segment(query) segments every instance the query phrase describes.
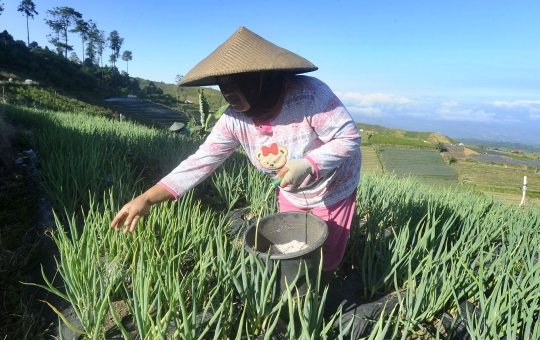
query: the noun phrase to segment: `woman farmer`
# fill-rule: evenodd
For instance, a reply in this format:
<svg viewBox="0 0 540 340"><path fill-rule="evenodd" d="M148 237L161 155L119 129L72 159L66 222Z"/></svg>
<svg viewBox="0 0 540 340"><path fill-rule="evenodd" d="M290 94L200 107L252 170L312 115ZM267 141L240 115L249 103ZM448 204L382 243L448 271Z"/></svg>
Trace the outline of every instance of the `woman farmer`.
<svg viewBox="0 0 540 340"><path fill-rule="evenodd" d="M196 153L189 157L157 184L127 204L118 212L111 225L117 230L123 227L124 233L135 230L138 220L149 211L151 205L168 200L176 200L205 179L240 146L244 148L252 164L264 173L275 179L282 178L277 194L280 212L310 211L324 220L329 227L329 235L323 246L323 271L329 273L336 269L342 260L353 216L361 162L360 142L361 138L354 122L344 106L327 85L316 78L296 75L318 69L311 62L260 37L244 27L240 27L231 37L184 76L178 86L201 86L218 85L229 106Z"/></svg>

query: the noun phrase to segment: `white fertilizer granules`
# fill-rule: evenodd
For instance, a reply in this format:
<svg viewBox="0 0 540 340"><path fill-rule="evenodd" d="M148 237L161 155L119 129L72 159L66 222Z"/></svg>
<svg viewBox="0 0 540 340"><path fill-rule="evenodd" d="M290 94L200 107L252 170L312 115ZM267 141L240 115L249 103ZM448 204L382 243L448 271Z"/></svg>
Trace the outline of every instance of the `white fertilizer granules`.
<svg viewBox="0 0 540 340"><path fill-rule="evenodd" d="M302 242L295 240L293 240L289 242L284 244L276 244L272 245L271 252L273 254L288 254L297 252L304 249L308 248L308 246L306 242Z"/></svg>

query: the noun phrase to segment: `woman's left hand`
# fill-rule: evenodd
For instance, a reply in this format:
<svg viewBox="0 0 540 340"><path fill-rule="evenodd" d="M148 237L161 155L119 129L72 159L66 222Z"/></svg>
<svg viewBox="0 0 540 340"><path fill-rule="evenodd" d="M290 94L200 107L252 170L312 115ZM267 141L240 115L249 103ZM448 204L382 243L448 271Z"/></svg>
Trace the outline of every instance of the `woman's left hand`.
<svg viewBox="0 0 540 340"><path fill-rule="evenodd" d="M305 179L309 175L314 173L314 169L309 161L305 159L296 159L292 160L289 160L276 176L278 178L284 178L279 185L283 188L288 185L300 185Z"/></svg>

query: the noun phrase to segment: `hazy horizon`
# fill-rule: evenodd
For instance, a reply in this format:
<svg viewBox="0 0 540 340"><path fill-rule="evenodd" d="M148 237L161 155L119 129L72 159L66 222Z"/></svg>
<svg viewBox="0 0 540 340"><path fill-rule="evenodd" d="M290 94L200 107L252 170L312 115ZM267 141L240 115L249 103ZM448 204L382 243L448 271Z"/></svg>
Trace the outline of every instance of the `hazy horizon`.
<svg viewBox="0 0 540 340"><path fill-rule="evenodd" d="M532 119L528 121L514 117L506 111L520 112L526 115L531 106L527 103L482 103L484 109L470 105L466 106L453 101L437 103L430 98L426 99L414 100L377 95L362 99L355 97L351 98L348 94L336 93L346 106L356 122L412 131L440 133L454 139L465 138L474 138L485 141L510 142L540 146L540 137L538 137L538 131L540 127L540 120ZM421 100L425 101L419 104Z"/></svg>

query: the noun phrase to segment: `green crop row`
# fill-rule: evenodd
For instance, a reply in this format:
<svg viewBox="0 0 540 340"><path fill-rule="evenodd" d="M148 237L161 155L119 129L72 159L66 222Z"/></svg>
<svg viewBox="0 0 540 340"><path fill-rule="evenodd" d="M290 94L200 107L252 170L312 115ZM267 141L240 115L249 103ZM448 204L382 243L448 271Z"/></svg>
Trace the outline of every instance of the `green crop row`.
<svg viewBox="0 0 540 340"><path fill-rule="evenodd" d="M416 177L422 182L428 184L437 184L445 186L457 184L457 175L453 168L446 164L440 154L436 151L412 149L407 149L384 147L380 147L378 152L384 165L384 170L389 173L392 173L399 177L405 177L412 176Z"/></svg>
<svg viewBox="0 0 540 340"><path fill-rule="evenodd" d="M57 230L52 235L60 251L57 266L65 284L65 292L51 284L52 278L42 287L70 302L80 322L80 327L59 316L59 324L67 324L86 338L105 338L113 328L125 338L164 339L251 339L263 334L265 339L279 330L286 339L338 339L354 331L352 323L343 323L341 310L325 316L326 292L317 289L303 298L294 297L294 287L278 292L275 271L269 271L266 262L246 252L238 237L229 233L228 210L243 206L250 209L254 218L261 210L263 216L277 212L275 196L264 201L270 181L250 165L242 151L237 152L212 176L176 203L169 202L153 208L134 234L117 233L108 226L121 205L171 169L194 150L200 143L159 130L82 114L37 111L7 106L6 113L11 121L33 131L32 143L41 160L39 181L55 205ZM398 304L371 320L372 332L364 335L370 339L397 338L443 338L452 332L440 322L442 313L466 320L466 331L475 339L540 338L540 265L538 261L540 238L540 210L537 206L516 209L475 193L424 186L415 179L401 179L394 175L363 173L357 192L357 205L342 270L358 271L362 281L360 293L366 300L378 293L397 292ZM422 157L417 154L406 157L395 155L389 158L397 162L422 163ZM474 314L457 307L466 301L477 307ZM121 320L130 315L134 325L129 327ZM205 197L201 188L212 193ZM114 320L112 326L104 321Z"/></svg>
<svg viewBox="0 0 540 340"><path fill-rule="evenodd" d="M375 134L368 138L363 140L364 145L374 145L387 146L392 147L392 146L404 148L411 148L431 150L435 150L435 146L430 143L415 139L403 137L382 135Z"/></svg>
<svg viewBox="0 0 540 340"><path fill-rule="evenodd" d="M376 173L383 173L383 168L380 160L375 149L370 146L363 146L362 144L361 148L362 155L362 160L361 171L364 171Z"/></svg>

